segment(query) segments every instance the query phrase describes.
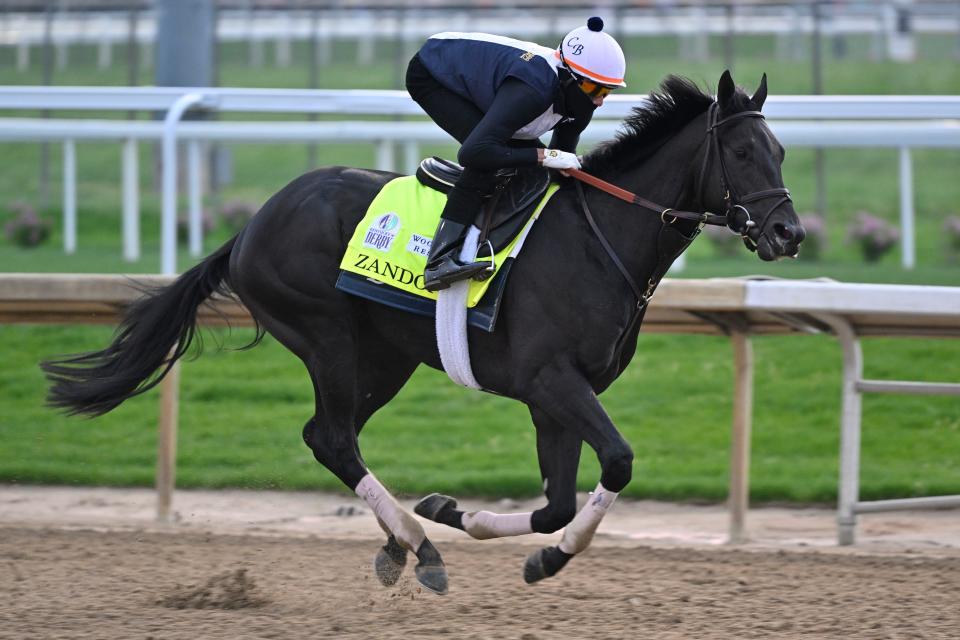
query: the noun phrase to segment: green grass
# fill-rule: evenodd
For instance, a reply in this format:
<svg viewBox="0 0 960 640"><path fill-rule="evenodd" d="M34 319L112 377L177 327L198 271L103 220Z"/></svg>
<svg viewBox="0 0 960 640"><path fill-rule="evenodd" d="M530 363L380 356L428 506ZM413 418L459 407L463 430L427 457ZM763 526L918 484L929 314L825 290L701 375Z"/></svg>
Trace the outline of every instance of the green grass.
<svg viewBox="0 0 960 640"><path fill-rule="evenodd" d="M250 352L210 349L198 360L184 363L178 465L179 486L302 489L341 489L337 480L314 461L299 434L313 407L311 387L301 364L272 339ZM636 451L635 475L627 496L720 501L726 494L732 386L732 354L727 339L707 337L643 335L633 365L601 399ZM91 422L61 416L43 407L45 386L36 362L51 355L101 348L112 332L103 327L0 327L0 482L129 485L152 485L156 442L157 393L150 392ZM422 367L395 400L371 420L360 439L365 459L384 481L404 494L438 491L495 497L536 495L540 492L533 428L522 404L459 389L439 373ZM728 276L761 273L790 278L829 277L844 281L960 285L960 268L941 230L945 217L960 212L960 151L915 151L918 268L904 272L895 251L869 266L845 240L846 227L856 210L866 209L894 223L898 216L897 159L894 150L826 150L829 244L821 260L765 264L743 250L737 257L722 257L705 237L693 244L684 277ZM834 499L837 480L840 354L834 339L802 336L755 338L756 378L751 486L754 501L826 502ZM865 397L861 494L865 499L960 493L960 409L955 398L869 396ZM73 257L62 254L58 208L43 211L55 223L51 240L43 247L25 251L0 238L0 272L156 272L158 265L159 202L153 186L153 149L141 148L143 258L132 264L120 260L120 146L80 143L79 147L79 250ZM952 58L956 41L950 37L923 39L917 65L868 61L868 40L850 38L851 58L836 58L827 46L824 83L826 93L960 93L960 67ZM306 146L232 145L234 181L206 203L209 209L234 198L260 203L309 166ZM960 342L873 339L865 341L866 377L960 381ZM678 44L673 38L639 38L627 40L629 92L645 93L667 73L679 73L712 86L722 70L722 39L711 40L713 60L703 63L677 59ZM776 60L773 39L744 37L735 41L735 77L752 89L763 70L769 73L771 93L810 93L812 83L809 61ZM359 67L351 44L339 43L332 63L319 71L323 88L398 88L406 55L391 42L378 49L379 66ZM305 46L294 49L296 66L248 70L244 45L221 46L221 86L308 87ZM0 185L0 207L19 198L37 202L39 146L4 143ZM791 148L783 173L800 212L814 210L813 152ZM54 84L126 84L126 69L95 70L91 52L79 50L80 63L54 75ZM373 165L373 150L357 145L327 145L319 149L319 164ZM0 84L40 84L38 60L27 73L15 72L11 50L0 48ZM600 474L593 453L584 451L579 487L591 489ZM51 147L51 202L59 202L59 148ZM231 234L221 225L206 239L207 252ZM423 154L454 154L454 146L424 147ZM238 331L225 342L242 346L250 332ZM139 82L151 84L150 69L143 67ZM181 270L191 262L181 249Z"/></svg>
<svg viewBox="0 0 960 640"><path fill-rule="evenodd" d="M240 487L290 489L342 489L335 478L316 464L300 438L300 429L312 412L313 398L303 365L270 338L250 353L209 348L199 359L183 363L177 484L187 487ZM636 452L634 480L625 492L629 496L687 500L722 500L726 491L732 390L731 351L726 339L709 337L642 335L635 362L601 400ZM385 482L407 494L448 491L458 495L525 496L539 493L534 434L526 409L516 402L459 389L438 372L422 367L397 398L370 421L360 439L366 461ZM43 407L44 384L36 362L46 356L103 346L111 330L97 327L0 327L0 348L7 356L0 367L4 411L0 424L0 482L147 485L153 482L158 399L156 390L130 401L108 415L91 421L64 417ZM757 338L755 407L751 480L754 501L827 502L835 496L837 477L840 353L832 338L803 336ZM867 397L864 403L862 496L872 498L960 492L960 416L955 398ZM960 343L876 339L865 342L867 377L960 380ZM593 487L600 473L593 453L585 449L580 477L581 490ZM221 339L231 346L244 345L248 330Z"/></svg>

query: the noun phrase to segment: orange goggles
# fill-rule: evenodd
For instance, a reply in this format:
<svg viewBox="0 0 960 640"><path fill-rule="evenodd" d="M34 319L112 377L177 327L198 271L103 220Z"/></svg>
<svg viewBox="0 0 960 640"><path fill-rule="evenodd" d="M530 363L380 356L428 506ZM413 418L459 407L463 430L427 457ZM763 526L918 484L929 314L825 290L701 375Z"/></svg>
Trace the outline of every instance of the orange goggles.
<svg viewBox="0 0 960 640"><path fill-rule="evenodd" d="M578 83L581 90L589 96L596 98L603 98L610 94L614 88L607 85L604 85L582 77L577 77Z"/></svg>

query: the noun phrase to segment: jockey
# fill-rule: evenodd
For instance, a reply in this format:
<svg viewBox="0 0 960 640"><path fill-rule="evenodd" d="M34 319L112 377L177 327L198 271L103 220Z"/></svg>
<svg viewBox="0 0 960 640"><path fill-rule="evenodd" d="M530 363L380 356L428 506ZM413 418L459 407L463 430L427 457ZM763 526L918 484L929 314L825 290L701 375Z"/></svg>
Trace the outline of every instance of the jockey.
<svg viewBox="0 0 960 640"><path fill-rule="evenodd" d="M560 170L580 168L575 146L596 109L613 89L624 87L625 59L618 42L602 31L604 21L592 16L585 25L568 33L556 50L528 42L482 33L443 32L430 37L409 63L405 84L411 96L442 129L462 143L457 157L465 170L450 192L431 245L425 271L425 288L432 291L448 288L452 282L474 276L489 266L489 262L460 263L457 257L461 240L481 209L483 199L494 191L497 169L539 166ZM545 149L538 138L553 129L550 147Z"/></svg>

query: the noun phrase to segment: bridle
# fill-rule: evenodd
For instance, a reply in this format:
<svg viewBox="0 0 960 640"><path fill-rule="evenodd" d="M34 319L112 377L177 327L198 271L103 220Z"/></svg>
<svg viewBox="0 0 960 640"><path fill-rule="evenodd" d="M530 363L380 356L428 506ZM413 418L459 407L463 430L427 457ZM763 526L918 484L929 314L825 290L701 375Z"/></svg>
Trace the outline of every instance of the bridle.
<svg viewBox="0 0 960 640"><path fill-rule="evenodd" d="M760 111L742 111L719 120L719 103L713 102L707 111L706 145L696 187L698 202L703 207L703 194L714 147L720 167L721 181L726 208L724 214L717 214L706 211L698 212L680 210L660 205L580 170L573 169L568 171L571 176L627 202L658 213L665 224L670 224L679 219L693 220L703 225L726 226L740 235L751 250L756 250L756 243L749 235L749 231L757 225L746 205L769 198L779 197L767 211L757 235L761 234L773 211L791 200L789 189L781 187L763 190L739 196L733 188L723 157L720 127L744 117L766 118Z"/></svg>
<svg viewBox="0 0 960 640"><path fill-rule="evenodd" d="M745 117L766 118L760 111L742 111L719 120L719 104L715 102L709 106L707 118L707 137L706 148L698 180L698 202L703 207L703 195L712 149L717 148L717 157L721 171L721 185L726 206L724 217L726 226L740 235L751 250L756 250L756 243L748 234L756 224L749 210L745 205L769 198L778 198L767 211L757 235L762 235L765 226L774 210L791 201L789 190L783 187L763 190L739 196L734 188L724 161L722 145L719 129L725 124Z"/></svg>
<svg viewBox="0 0 960 640"><path fill-rule="evenodd" d="M675 256L661 256L655 269L644 290L639 287L599 228L588 206L581 182L589 184L633 205L658 213L666 229L678 219L693 220L702 225L726 226L741 236L749 249L755 252L757 244L748 233L757 225L746 205L769 198L777 198L773 205L769 208L757 233L759 237L774 210L791 200L789 189L781 187L763 190L739 196L733 188L723 158L720 129L723 125L745 117L765 117L760 111L742 111L719 120L719 103L713 102L707 111L706 147L696 186L698 204L703 205L703 193L709 168L712 151L716 147L726 208L724 214L715 214L705 210L701 212L686 211L660 205L578 169L567 170L568 174L577 179L576 186L577 195L588 223L608 255L631 289L637 301L636 311L628 326L632 326L639 314L645 307ZM693 241L691 236L686 242Z"/></svg>

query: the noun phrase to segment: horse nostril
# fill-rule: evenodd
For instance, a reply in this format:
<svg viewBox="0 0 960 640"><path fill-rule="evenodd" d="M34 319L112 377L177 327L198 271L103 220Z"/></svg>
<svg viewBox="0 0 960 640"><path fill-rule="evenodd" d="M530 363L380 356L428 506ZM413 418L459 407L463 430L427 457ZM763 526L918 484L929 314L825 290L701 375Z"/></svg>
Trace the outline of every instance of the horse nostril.
<svg viewBox="0 0 960 640"><path fill-rule="evenodd" d="M793 226L793 231L792 235L794 240L797 245L801 244L805 238L806 233L804 227L798 223L797 225Z"/></svg>
<svg viewBox="0 0 960 640"><path fill-rule="evenodd" d="M773 225L774 233L785 241L788 242L792 242L797 245L801 243L805 237L805 231L801 225L777 223Z"/></svg>

